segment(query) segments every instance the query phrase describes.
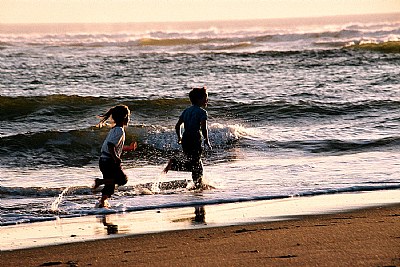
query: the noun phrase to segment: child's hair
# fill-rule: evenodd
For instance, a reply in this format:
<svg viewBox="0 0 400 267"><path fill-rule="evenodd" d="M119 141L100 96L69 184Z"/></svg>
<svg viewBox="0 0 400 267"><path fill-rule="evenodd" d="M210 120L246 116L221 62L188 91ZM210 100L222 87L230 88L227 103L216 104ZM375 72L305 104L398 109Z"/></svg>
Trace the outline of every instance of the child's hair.
<svg viewBox="0 0 400 267"><path fill-rule="evenodd" d="M109 109L104 115L100 115L101 120L97 126L100 127L104 126L109 117L113 117L112 118L116 124L120 124L127 125L129 121L130 111L127 105L118 105L114 107Z"/></svg>
<svg viewBox="0 0 400 267"><path fill-rule="evenodd" d="M189 97L192 104L195 104L205 96L206 96L207 92L207 90L206 86L202 86L204 87L196 88L192 88L192 89L189 94Z"/></svg>

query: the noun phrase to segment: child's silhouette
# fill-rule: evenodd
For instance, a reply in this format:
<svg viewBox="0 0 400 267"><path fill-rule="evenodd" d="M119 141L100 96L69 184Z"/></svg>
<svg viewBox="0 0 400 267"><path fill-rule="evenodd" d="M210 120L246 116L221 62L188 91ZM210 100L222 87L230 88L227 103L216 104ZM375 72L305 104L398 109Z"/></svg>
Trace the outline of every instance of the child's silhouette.
<svg viewBox="0 0 400 267"><path fill-rule="evenodd" d="M208 94L205 86L201 88L194 88L190 91L189 96L192 105L184 110L180 116L176 124L175 128L178 139L178 143L182 145L182 148L187 160L183 162L174 158L170 160L164 170L165 174L170 170L181 171L192 171L192 178L196 188L201 188L203 184L202 182L203 174L203 165L201 160L202 148L202 136L204 139L204 145L208 146L211 150L211 146L208 137L208 132L207 121L208 115L204 107L206 107L208 102ZM181 126L183 123L184 131L181 135Z"/></svg>

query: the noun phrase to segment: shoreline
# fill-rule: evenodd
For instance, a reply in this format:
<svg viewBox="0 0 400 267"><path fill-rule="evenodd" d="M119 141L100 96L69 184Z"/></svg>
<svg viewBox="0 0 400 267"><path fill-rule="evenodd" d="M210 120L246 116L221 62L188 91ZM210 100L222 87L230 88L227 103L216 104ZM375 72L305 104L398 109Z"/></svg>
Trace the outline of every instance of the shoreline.
<svg viewBox="0 0 400 267"><path fill-rule="evenodd" d="M400 266L400 202L396 204L368 207L350 211L316 215L304 215L286 220L242 224L230 226L177 230L147 234L132 235L115 238L72 243L0 252L0 264L7 266L171 266L331 266Z"/></svg>
<svg viewBox="0 0 400 267"><path fill-rule="evenodd" d="M388 190L333 194L304 197L296 197L281 199L218 204L192 207L172 208L134 212L118 213L107 213L87 216L67 218L60 218L56 220L7 226L0 227L0 251L6 251L70 243L84 242L95 240L117 238L135 235L159 233L180 230L188 230L202 228L224 227L234 225L242 225L267 222L296 220L303 216L330 214L362 209L400 204L400 189Z"/></svg>

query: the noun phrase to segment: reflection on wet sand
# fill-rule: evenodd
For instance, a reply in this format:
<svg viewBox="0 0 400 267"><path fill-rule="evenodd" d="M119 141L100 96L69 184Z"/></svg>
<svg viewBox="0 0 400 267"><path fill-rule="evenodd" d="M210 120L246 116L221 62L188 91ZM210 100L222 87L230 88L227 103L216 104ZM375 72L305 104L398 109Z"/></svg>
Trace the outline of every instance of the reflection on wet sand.
<svg viewBox="0 0 400 267"><path fill-rule="evenodd" d="M114 224L110 221L110 218L108 214L103 216L102 216L100 220L103 225L106 226L108 236L109 235L114 234L118 234L118 225Z"/></svg>
<svg viewBox="0 0 400 267"><path fill-rule="evenodd" d="M205 214L206 214L204 206L196 206L195 209L195 216L192 220L193 224L204 223L205 225Z"/></svg>
<svg viewBox="0 0 400 267"><path fill-rule="evenodd" d="M198 225L200 224L207 225L207 224L205 220L205 214L206 214L204 206L195 206L194 217L192 216L188 217L188 216L170 220L174 223L178 223L189 222L193 225Z"/></svg>

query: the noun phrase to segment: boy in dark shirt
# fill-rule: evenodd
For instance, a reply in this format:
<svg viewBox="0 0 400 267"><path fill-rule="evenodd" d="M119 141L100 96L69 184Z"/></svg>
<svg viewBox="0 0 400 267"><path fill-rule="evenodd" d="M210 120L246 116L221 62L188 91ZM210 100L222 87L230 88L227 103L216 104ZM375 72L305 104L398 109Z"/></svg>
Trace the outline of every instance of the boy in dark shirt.
<svg viewBox="0 0 400 267"><path fill-rule="evenodd" d="M202 149L201 141L203 136L204 140L204 145L209 147L211 150L211 146L208 137L207 117L208 117L207 111L203 108L207 106L208 100L208 94L205 86L201 88L194 88L190 91L189 96L192 105L184 110L180 116L175 128L178 139L178 143L182 145L183 151L188 161L181 162L176 159L171 159L163 171L166 173L170 170L181 171L192 171L192 178L196 188L202 188L203 167L201 159ZM181 135L181 127L182 123L184 127L184 131Z"/></svg>

